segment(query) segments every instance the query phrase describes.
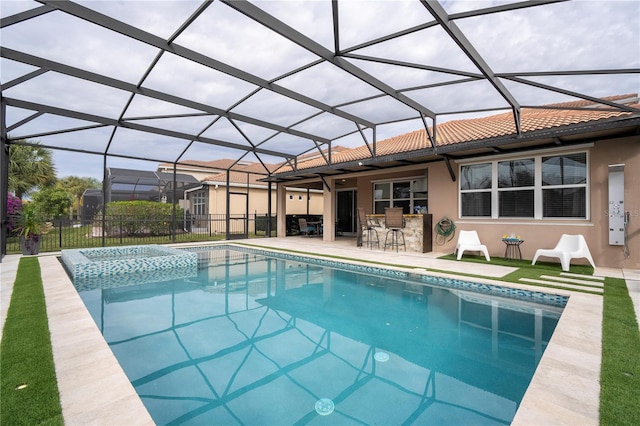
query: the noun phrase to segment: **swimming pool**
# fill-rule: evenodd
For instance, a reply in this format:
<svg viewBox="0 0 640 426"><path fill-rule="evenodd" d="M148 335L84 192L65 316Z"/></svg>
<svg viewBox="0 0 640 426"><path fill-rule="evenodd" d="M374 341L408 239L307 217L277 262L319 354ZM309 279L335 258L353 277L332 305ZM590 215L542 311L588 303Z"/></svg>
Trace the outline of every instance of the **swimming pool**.
<svg viewBox="0 0 640 426"><path fill-rule="evenodd" d="M113 351L157 424L301 424L321 422L332 424L509 424L562 311L563 301L553 296L511 293L509 298L495 296L483 287L470 293L462 282L437 282L427 286L421 281L432 279L369 267L353 272L354 266L331 261L307 263L299 256L268 257L261 251L220 249L198 251L200 266L197 277L181 278L160 283L80 291L80 294Z"/></svg>

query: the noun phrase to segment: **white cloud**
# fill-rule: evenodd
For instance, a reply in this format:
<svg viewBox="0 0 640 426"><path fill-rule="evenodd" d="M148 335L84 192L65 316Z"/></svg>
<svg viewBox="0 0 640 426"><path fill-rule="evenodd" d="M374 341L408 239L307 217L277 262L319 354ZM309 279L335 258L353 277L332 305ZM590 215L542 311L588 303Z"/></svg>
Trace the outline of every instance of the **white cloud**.
<svg viewBox="0 0 640 426"><path fill-rule="evenodd" d="M143 86L216 107L223 109L229 108L254 90L256 86L239 79L169 53L165 53L144 82Z"/></svg>
<svg viewBox="0 0 640 426"><path fill-rule="evenodd" d="M340 33L340 48L345 49L372 40L385 35L407 29L432 19L426 8L416 1L366 1L356 0L354 1L342 1L338 2Z"/></svg>
<svg viewBox="0 0 640 426"><path fill-rule="evenodd" d="M109 153L131 156L145 157L167 162L174 161L187 146L189 141L184 139L180 139L128 129L119 128L109 148Z"/></svg>
<svg viewBox="0 0 640 426"><path fill-rule="evenodd" d="M334 49L334 42L332 22L332 11L331 2L328 1L290 0L285 1L261 0L254 3L258 6L291 27L322 45L326 48L332 50Z"/></svg>
<svg viewBox="0 0 640 426"><path fill-rule="evenodd" d="M277 84L303 94L309 97L331 105L336 105L359 99L366 97L378 95L383 93L354 76L328 63L322 63L278 81Z"/></svg>
<svg viewBox="0 0 640 426"><path fill-rule="evenodd" d="M110 118L118 118L129 96L127 92L68 76L52 72L48 72L26 82L8 89L3 93L6 97L21 99L32 102L99 115Z"/></svg>
<svg viewBox="0 0 640 426"><path fill-rule="evenodd" d="M201 5L202 1L189 0L169 1L147 0L131 0L119 1L111 0L107 1L93 0L86 1L77 1L82 5L106 15L113 17L135 27L159 36L165 38L170 37L194 11Z"/></svg>
<svg viewBox="0 0 640 426"><path fill-rule="evenodd" d="M94 155L68 151L53 150L53 161L57 171L57 177L61 178L70 176L89 177L102 181L103 177L103 157L100 155Z"/></svg>
<svg viewBox="0 0 640 426"><path fill-rule="evenodd" d="M7 47L51 60L134 83L138 81L158 51L132 39L85 22L60 12L52 12L2 29L2 46Z"/></svg>
<svg viewBox="0 0 640 426"><path fill-rule="evenodd" d="M493 69L498 72L628 68L640 66L640 1L583 1L579 2L566 2L484 16L457 21L460 27Z"/></svg>
<svg viewBox="0 0 640 426"><path fill-rule="evenodd" d="M263 26L239 13L224 4L216 2L205 11L182 35L177 38L176 43L201 52L213 58L267 80L274 79L290 70L309 63L318 58L299 46L272 32Z"/></svg>
<svg viewBox="0 0 640 426"><path fill-rule="evenodd" d="M284 126L290 126L303 119L318 112L318 109L279 94L265 90L261 90L237 107L233 109L233 112L257 118L261 120L270 122Z"/></svg>

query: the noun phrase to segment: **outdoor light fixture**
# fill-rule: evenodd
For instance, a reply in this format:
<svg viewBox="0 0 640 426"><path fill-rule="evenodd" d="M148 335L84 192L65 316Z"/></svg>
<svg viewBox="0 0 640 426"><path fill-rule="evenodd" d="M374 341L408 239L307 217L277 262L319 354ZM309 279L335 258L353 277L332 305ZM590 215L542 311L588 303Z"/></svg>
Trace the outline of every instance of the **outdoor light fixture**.
<svg viewBox="0 0 640 426"><path fill-rule="evenodd" d="M363 162L359 161L358 164L360 166L364 165L363 164Z"/></svg>
<svg viewBox="0 0 640 426"><path fill-rule="evenodd" d="M384 352L376 352L374 355L374 359L379 362L384 362L388 361L390 357L388 353Z"/></svg>
<svg viewBox="0 0 640 426"><path fill-rule="evenodd" d="M327 398L322 398L316 402L315 407L315 411L320 415L324 416L332 414L335 408L335 404L334 403L331 399Z"/></svg>

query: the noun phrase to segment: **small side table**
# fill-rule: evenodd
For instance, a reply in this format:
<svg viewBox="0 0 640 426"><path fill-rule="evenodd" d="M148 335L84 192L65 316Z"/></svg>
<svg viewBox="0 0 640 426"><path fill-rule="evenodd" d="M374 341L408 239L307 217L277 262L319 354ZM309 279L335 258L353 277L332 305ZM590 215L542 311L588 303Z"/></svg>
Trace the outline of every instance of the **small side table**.
<svg viewBox="0 0 640 426"><path fill-rule="evenodd" d="M522 260L521 250L520 249L520 245L525 241L517 238L503 238L502 241L506 244L505 253L505 258L510 259L517 259Z"/></svg>

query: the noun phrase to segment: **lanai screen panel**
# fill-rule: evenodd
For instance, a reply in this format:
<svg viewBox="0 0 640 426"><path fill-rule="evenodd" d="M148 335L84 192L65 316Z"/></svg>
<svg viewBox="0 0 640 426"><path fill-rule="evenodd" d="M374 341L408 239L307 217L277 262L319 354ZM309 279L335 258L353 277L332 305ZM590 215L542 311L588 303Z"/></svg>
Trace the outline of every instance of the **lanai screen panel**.
<svg viewBox="0 0 640 426"><path fill-rule="evenodd" d="M289 162L298 156L338 145L357 146L456 118L508 112L519 129L519 110L524 107L640 92L640 2L630 1L401 1L230 1L2 1L0 29L3 118L8 142L37 141L46 147L126 158L167 162L210 161L230 157L237 162L250 158L266 164ZM603 101L602 107L624 109L621 105Z"/></svg>

